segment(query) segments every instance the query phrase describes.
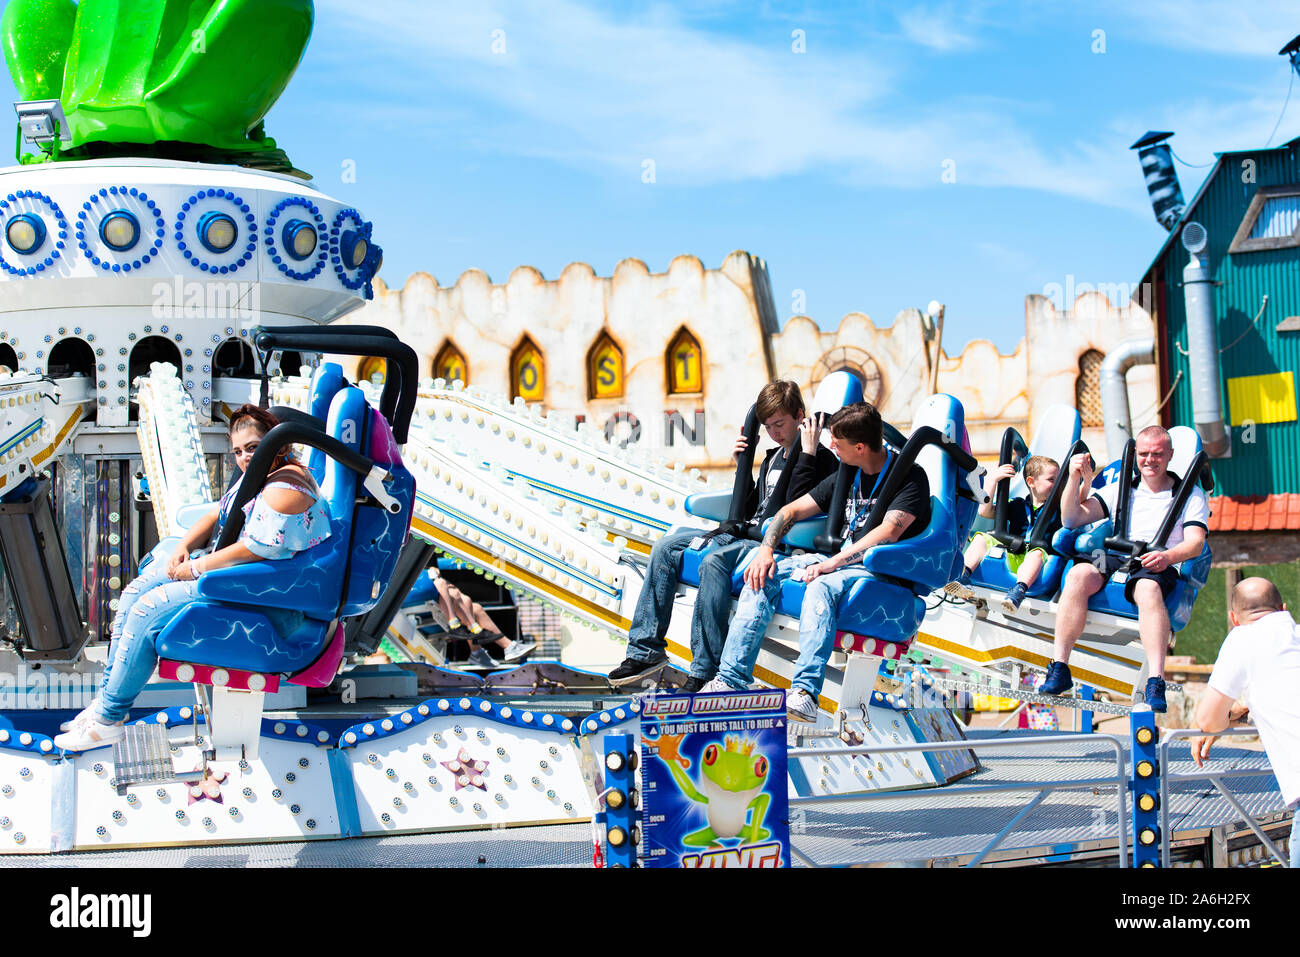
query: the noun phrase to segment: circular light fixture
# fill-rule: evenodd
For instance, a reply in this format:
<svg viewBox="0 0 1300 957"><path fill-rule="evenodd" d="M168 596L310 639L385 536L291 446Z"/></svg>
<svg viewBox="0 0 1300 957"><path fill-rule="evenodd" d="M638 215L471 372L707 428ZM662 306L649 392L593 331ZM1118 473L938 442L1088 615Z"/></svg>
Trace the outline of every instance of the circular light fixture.
<svg viewBox="0 0 1300 957"><path fill-rule="evenodd" d="M1152 812L1156 807L1156 800L1154 795L1148 794L1144 794L1139 797L1138 804L1139 808L1144 812Z"/></svg>
<svg viewBox="0 0 1300 957"><path fill-rule="evenodd" d="M1153 739L1153 732L1151 728L1147 727L1141 727L1136 732L1135 737L1139 743L1145 745L1150 743Z"/></svg>
<svg viewBox="0 0 1300 957"><path fill-rule="evenodd" d="M198 224L198 233L201 244L211 253L223 253L231 249L238 239L238 226L230 215L220 212L208 212L201 217Z"/></svg>
<svg viewBox="0 0 1300 957"><path fill-rule="evenodd" d="M176 675L177 679L183 682L190 682L194 677L195 671L192 665L188 664L182 664L176 670Z"/></svg>
<svg viewBox="0 0 1300 957"><path fill-rule="evenodd" d="M628 836L626 831L620 827L613 827L608 833L608 841L611 847L621 847L627 842Z"/></svg>
<svg viewBox="0 0 1300 957"><path fill-rule="evenodd" d="M292 258L298 261L306 260L313 255L317 247L317 234L315 228L309 224L299 219L291 219L284 227L282 233L282 245L286 253Z"/></svg>
<svg viewBox="0 0 1300 957"><path fill-rule="evenodd" d="M359 231L348 230L343 232L340 251L345 266L349 269L356 269L361 267L369 250L369 243Z"/></svg>
<svg viewBox="0 0 1300 957"><path fill-rule="evenodd" d="M1149 778L1154 772L1154 767L1152 763L1146 760L1139 762L1136 768L1137 775L1142 778Z"/></svg>
<svg viewBox="0 0 1300 957"><path fill-rule="evenodd" d="M32 213L22 213L11 219L6 227L6 239L10 247L20 254L30 254L39 250L44 243L47 232L41 217Z"/></svg>
<svg viewBox="0 0 1300 957"><path fill-rule="evenodd" d="M626 796L622 790L614 789L607 794L606 799L607 808L617 810L623 807L626 802Z"/></svg>
<svg viewBox="0 0 1300 957"><path fill-rule="evenodd" d="M1151 845L1155 843L1157 835L1155 831L1149 828L1145 828L1140 832L1139 837L1140 842L1144 845Z"/></svg>
<svg viewBox="0 0 1300 957"><path fill-rule="evenodd" d="M1191 254L1198 254L1204 250L1208 244L1208 233L1203 225L1195 221L1189 221L1182 228L1180 240L1185 249Z"/></svg>
<svg viewBox="0 0 1300 957"><path fill-rule="evenodd" d="M619 752L614 751L607 754L605 762L607 767L610 771L615 772L621 771L625 764L625 757Z"/></svg>
<svg viewBox="0 0 1300 957"><path fill-rule="evenodd" d="M99 233L102 241L116 251L122 252L132 249L140 239L140 225L136 216L129 211L119 209L108 214L101 223Z"/></svg>

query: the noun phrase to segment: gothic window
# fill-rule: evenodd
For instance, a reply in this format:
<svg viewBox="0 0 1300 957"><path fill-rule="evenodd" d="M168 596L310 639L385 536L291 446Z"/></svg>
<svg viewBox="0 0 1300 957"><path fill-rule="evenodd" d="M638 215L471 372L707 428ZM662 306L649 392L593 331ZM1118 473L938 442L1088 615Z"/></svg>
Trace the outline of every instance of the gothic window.
<svg viewBox="0 0 1300 957"><path fill-rule="evenodd" d="M1088 350L1079 359L1079 373L1076 379L1076 406L1084 428L1098 428L1104 425L1100 393L1099 372L1104 356L1099 350Z"/></svg>
<svg viewBox="0 0 1300 957"><path fill-rule="evenodd" d="M449 384L454 381L458 380L467 385L469 384L467 362L464 356L451 341L447 339L434 360L433 369L434 378L442 378Z"/></svg>
<svg viewBox="0 0 1300 957"><path fill-rule="evenodd" d="M525 336L513 353L511 359L512 397L520 397L529 402L545 400L545 367L543 357L538 348L529 337Z"/></svg>
<svg viewBox="0 0 1300 957"><path fill-rule="evenodd" d="M703 389L703 353L698 341L683 325L672 341L666 353L669 394L682 394L701 393Z"/></svg>
<svg viewBox="0 0 1300 957"><path fill-rule="evenodd" d="M624 359L622 351L608 334L602 332L589 351L587 359L588 385L589 399L599 399L621 397L625 392L624 369Z"/></svg>

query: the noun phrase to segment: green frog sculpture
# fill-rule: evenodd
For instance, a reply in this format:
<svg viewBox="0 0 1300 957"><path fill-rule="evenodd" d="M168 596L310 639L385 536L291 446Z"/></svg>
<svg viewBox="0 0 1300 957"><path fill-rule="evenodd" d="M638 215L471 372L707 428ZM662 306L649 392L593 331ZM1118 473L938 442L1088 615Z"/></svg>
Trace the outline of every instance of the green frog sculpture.
<svg viewBox="0 0 1300 957"><path fill-rule="evenodd" d="M24 162L130 155L148 155L209 162L225 162L294 172L286 157L264 133L263 118L283 92L301 60L315 19L312 0L79 0L10 0L0 20L0 44L17 90L24 100L60 99L66 116L72 143L44 154L19 158Z"/></svg>

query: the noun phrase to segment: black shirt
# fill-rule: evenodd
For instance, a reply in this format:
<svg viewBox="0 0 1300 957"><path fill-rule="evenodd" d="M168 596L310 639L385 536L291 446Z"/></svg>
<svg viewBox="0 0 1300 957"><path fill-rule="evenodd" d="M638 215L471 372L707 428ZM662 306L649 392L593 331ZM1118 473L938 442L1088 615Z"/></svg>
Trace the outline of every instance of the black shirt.
<svg viewBox="0 0 1300 957"><path fill-rule="evenodd" d="M918 535L928 527L931 516L929 485L925 470L913 463L905 481L889 502L886 511L899 510L911 514L915 518L901 536L901 541ZM845 540L859 541L869 530L866 520L876 501L878 491L884 484L881 473L867 473L858 468L856 482L851 483L845 506L846 523L842 533ZM809 494L824 513L830 508L836 478L833 474L820 483Z"/></svg>
<svg viewBox="0 0 1300 957"><path fill-rule="evenodd" d="M768 450L759 472L757 484L752 485L747 500L745 513L749 520L759 525L772 517L784 506L808 493L820 482L829 476L832 480L838 468L838 459L827 447L819 443L814 454L805 453L801 449L794 463L794 470L784 497L779 501L771 493L779 483L786 457L784 449L773 448ZM769 475L774 471L774 475L769 486ZM777 459L778 451L783 457Z"/></svg>
<svg viewBox="0 0 1300 957"><path fill-rule="evenodd" d="M1008 521L1008 534L1016 536L1027 536L1045 504L1036 508L1032 504L1032 495L1027 495L1009 500ZM1059 510L1049 523L1045 533L1048 540L1061 527Z"/></svg>

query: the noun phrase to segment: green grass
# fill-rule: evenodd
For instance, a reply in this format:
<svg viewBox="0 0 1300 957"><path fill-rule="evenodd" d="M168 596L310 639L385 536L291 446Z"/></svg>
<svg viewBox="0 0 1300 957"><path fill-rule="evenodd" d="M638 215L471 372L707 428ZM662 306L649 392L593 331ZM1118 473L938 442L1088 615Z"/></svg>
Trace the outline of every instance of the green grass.
<svg viewBox="0 0 1300 957"><path fill-rule="evenodd" d="M1210 574L1207 584L1200 592L1187 627L1178 634L1174 655L1193 655L1199 663L1213 664L1223 640L1231 626L1227 618L1225 584L1226 571L1214 568ZM1283 599L1292 611L1300 607L1300 562L1264 566L1252 566L1241 569L1242 577L1264 577L1273 582L1281 591Z"/></svg>

